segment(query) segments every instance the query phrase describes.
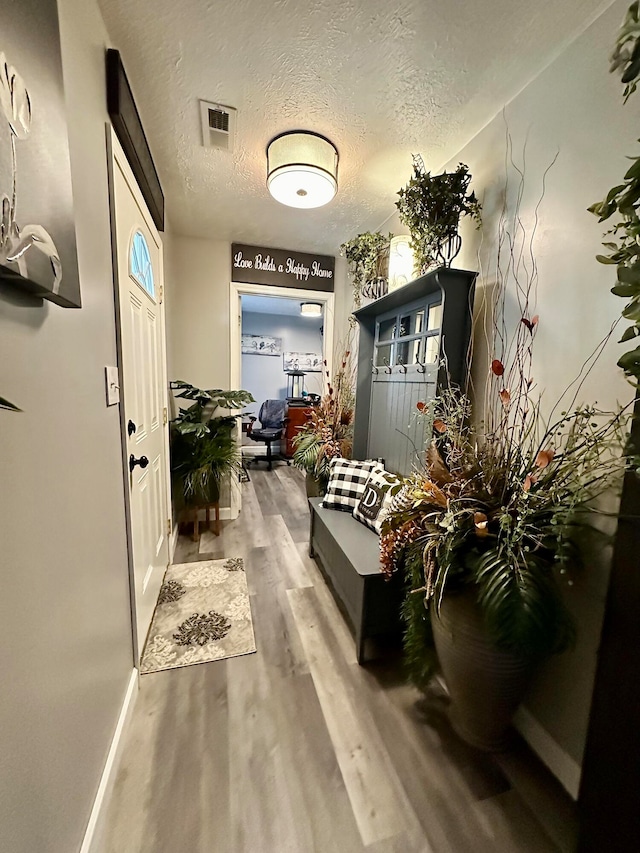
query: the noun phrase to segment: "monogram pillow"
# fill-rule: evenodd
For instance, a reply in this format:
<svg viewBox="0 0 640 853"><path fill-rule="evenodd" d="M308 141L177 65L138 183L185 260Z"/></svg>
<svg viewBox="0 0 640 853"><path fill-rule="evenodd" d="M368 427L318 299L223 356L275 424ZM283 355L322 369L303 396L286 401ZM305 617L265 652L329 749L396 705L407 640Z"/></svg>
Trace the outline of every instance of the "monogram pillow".
<svg viewBox="0 0 640 853"><path fill-rule="evenodd" d="M363 494L353 511L354 518L363 523L379 535L384 518L389 508L394 494L398 491L402 481L394 475L384 471L372 471L365 485Z"/></svg>

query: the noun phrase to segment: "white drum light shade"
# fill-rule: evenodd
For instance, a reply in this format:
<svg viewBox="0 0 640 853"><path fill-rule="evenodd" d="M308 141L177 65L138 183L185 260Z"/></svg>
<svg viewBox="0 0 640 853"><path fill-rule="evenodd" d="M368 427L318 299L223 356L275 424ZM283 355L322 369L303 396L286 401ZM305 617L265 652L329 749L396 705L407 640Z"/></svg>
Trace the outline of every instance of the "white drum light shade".
<svg viewBox="0 0 640 853"><path fill-rule="evenodd" d="M283 204L298 208L313 208L323 206L333 199L337 189L338 151L331 142L323 137L308 131L296 131L282 134L271 141L267 148L267 186L272 196Z"/></svg>
<svg viewBox="0 0 640 853"><path fill-rule="evenodd" d="M302 302L301 305L301 315L309 317L322 317L322 307L321 303L309 302Z"/></svg>

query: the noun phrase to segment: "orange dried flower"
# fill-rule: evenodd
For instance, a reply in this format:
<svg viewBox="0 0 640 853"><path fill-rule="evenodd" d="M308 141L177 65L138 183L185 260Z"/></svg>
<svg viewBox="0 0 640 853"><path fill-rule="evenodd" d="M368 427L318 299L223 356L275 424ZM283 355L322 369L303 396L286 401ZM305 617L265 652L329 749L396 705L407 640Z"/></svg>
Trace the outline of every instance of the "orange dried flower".
<svg viewBox="0 0 640 853"><path fill-rule="evenodd" d="M555 453L554 449L548 449L539 451L536 457L535 461L535 465L539 468L544 469L550 464L554 457Z"/></svg>

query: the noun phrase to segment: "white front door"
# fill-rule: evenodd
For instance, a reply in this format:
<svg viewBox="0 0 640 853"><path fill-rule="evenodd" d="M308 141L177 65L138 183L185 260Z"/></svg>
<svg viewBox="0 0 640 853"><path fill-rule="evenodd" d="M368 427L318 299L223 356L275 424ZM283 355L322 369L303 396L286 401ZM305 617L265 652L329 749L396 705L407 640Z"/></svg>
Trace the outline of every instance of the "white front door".
<svg viewBox="0 0 640 853"><path fill-rule="evenodd" d="M168 560L167 455L167 417L162 248L160 238L123 153L116 140L112 138L112 184L120 338L123 421L125 435L130 533L130 559L137 663L141 655Z"/></svg>

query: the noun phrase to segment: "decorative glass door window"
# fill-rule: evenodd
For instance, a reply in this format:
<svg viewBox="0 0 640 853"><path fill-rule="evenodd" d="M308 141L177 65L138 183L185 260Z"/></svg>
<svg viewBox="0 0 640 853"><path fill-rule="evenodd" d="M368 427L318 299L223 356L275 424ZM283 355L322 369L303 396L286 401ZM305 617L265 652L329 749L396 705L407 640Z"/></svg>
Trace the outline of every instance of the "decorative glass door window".
<svg viewBox="0 0 640 853"><path fill-rule="evenodd" d="M374 348L374 362L377 367L400 365L436 364L439 356L442 303L433 301L423 302L404 307L399 311L388 315L384 315L377 321Z"/></svg>
<svg viewBox="0 0 640 853"><path fill-rule="evenodd" d="M155 299L155 286L154 282L153 271L148 245L144 236L140 231L135 231L131 244L129 262L129 271L130 275L138 284L142 286L153 299Z"/></svg>

